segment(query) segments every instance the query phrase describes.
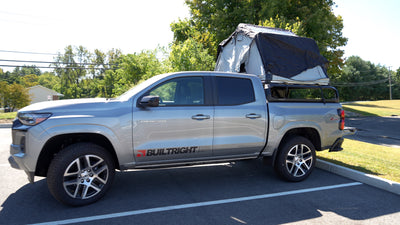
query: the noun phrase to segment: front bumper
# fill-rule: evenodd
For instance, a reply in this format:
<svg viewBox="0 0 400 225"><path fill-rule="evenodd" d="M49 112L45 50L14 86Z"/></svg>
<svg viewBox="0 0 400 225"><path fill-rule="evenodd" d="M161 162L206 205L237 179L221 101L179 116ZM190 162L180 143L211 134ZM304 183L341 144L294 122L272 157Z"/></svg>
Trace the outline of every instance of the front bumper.
<svg viewBox="0 0 400 225"><path fill-rule="evenodd" d="M32 183L34 182L34 171L30 171L24 163L26 154L24 154L21 150L19 145L15 145L11 144L10 149L10 156L8 159L9 162L11 167L17 169L24 170L28 177L29 182Z"/></svg>
<svg viewBox="0 0 400 225"><path fill-rule="evenodd" d="M27 163L29 158L25 152L26 151L25 146L26 134L27 134L26 130L23 130L13 129L12 132L13 143L10 146L10 155L8 159L9 163L11 167L17 169L24 170L28 177L29 182L34 182L34 171L31 170Z"/></svg>

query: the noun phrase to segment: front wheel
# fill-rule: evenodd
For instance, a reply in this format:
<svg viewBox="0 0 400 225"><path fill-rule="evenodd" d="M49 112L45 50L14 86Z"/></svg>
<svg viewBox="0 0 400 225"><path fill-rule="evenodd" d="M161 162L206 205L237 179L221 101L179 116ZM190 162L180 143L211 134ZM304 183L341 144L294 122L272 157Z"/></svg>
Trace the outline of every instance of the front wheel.
<svg viewBox="0 0 400 225"><path fill-rule="evenodd" d="M301 136L295 136L291 138L279 148L279 151L276 160L275 166L275 170L283 179L296 182L301 181L308 177L311 173L315 165L316 157L315 149L312 143L308 139Z"/></svg>
<svg viewBox="0 0 400 225"><path fill-rule="evenodd" d="M115 172L115 167L111 156L103 147L90 143L78 143L67 147L55 156L48 169L47 178L48 187L52 195L59 201L65 204L77 206L93 203L103 197L111 185Z"/></svg>

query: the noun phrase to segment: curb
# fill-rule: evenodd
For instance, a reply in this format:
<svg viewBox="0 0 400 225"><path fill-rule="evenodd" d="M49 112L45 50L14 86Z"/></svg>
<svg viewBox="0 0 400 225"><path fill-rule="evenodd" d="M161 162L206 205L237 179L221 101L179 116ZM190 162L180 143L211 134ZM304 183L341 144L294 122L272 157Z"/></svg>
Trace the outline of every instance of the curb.
<svg viewBox="0 0 400 225"><path fill-rule="evenodd" d="M351 169L318 159L317 158L316 167L338 175L346 177L363 183L381 189L385 190L392 193L400 195L400 183L399 183L389 180L372 175L364 173Z"/></svg>
<svg viewBox="0 0 400 225"><path fill-rule="evenodd" d="M0 128L11 128L12 126L12 124L10 123L6 123L4 124L0 124Z"/></svg>

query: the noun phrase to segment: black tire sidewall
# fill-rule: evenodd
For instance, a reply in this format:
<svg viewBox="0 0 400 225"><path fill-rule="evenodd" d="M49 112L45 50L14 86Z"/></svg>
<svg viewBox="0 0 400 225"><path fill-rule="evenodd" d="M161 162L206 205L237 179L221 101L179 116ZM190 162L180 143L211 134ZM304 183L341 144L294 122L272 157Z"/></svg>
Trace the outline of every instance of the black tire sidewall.
<svg viewBox="0 0 400 225"><path fill-rule="evenodd" d="M278 175L282 178L288 181L297 182L301 181L305 179L310 175L313 170L315 166L316 160L315 146L306 138L301 136L294 136L289 138L285 140L285 142L279 149L279 151L277 155L275 166L275 170ZM310 148L313 160L310 168L304 175L300 177L296 177L291 174L290 173L287 169L286 164L286 159L289 152L292 147L299 144L303 144L307 146Z"/></svg>
<svg viewBox="0 0 400 225"><path fill-rule="evenodd" d="M113 181L115 172L115 166L111 156L103 147L90 143L79 143L68 146L57 154L54 158L50 164L47 175L47 182L50 193L59 201L65 204L74 206L78 206L90 204L98 200L104 196L111 185ZM85 155L95 155L103 159L107 165L109 170L108 178L106 183L100 192L94 196L90 198L86 199L75 199L68 195L64 189L63 184L63 180L65 171L70 164L75 160L80 157Z"/></svg>

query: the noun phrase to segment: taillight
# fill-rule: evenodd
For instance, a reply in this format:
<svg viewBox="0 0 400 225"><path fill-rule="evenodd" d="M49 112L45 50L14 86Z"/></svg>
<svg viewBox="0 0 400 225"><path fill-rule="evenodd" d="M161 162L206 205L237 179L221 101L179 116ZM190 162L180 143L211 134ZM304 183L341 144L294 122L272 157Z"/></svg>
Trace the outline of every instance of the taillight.
<svg viewBox="0 0 400 225"><path fill-rule="evenodd" d="M338 109L338 113L340 117L339 125L339 129L342 130L344 130L345 126L345 111L342 109Z"/></svg>

